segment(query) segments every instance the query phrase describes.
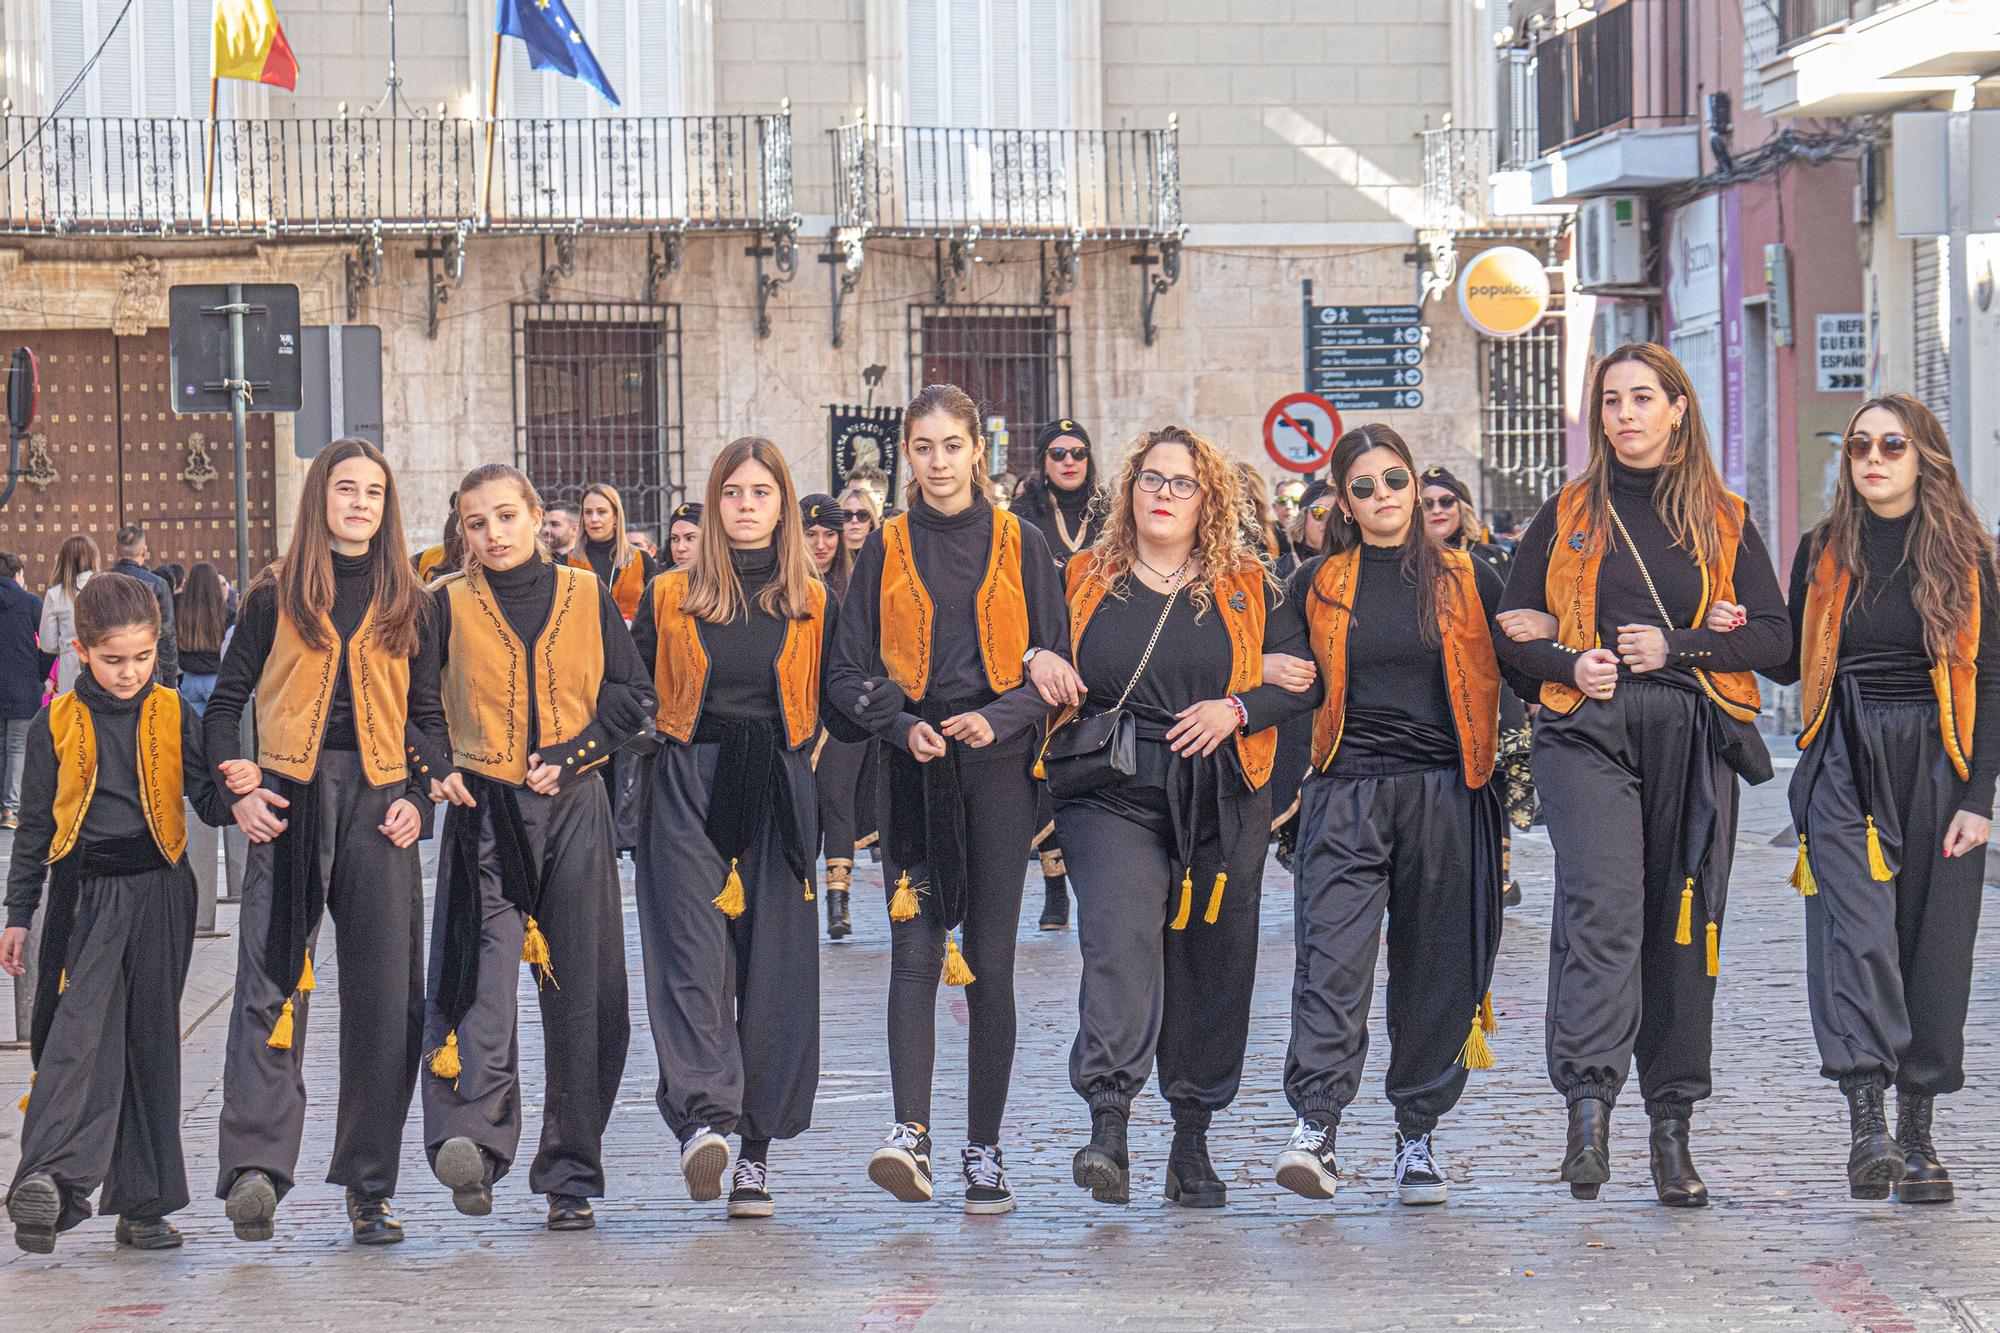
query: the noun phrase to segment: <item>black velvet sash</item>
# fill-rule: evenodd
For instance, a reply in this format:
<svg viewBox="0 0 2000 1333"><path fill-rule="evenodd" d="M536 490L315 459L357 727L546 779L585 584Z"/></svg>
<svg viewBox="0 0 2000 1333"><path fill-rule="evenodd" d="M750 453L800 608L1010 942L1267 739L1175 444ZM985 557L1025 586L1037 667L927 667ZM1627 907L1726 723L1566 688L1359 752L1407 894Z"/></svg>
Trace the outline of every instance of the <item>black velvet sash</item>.
<svg viewBox="0 0 2000 1333"><path fill-rule="evenodd" d="M320 804L316 783L276 776L276 792L290 803L276 812L288 825L273 841L272 899L264 946L264 965L267 976L281 991L293 990L303 970L308 941L326 906L326 889L320 873Z"/></svg>
<svg viewBox="0 0 2000 1333"><path fill-rule="evenodd" d="M934 915L948 932L956 928L965 917L967 870L967 841L960 761L962 746L948 739L944 756L921 764L902 747L886 742L882 748L889 761L889 815L884 841L890 860L905 870L913 885L920 886L920 911ZM914 705L917 716L935 728L967 708L929 697Z"/></svg>
<svg viewBox="0 0 2000 1333"><path fill-rule="evenodd" d="M477 995L482 924L479 881L481 832L490 820L494 833L496 859L503 898L530 918L538 913L545 884L522 818L517 791L511 786L468 772L463 775L476 806L449 806L441 833L450 851L449 866L439 890L446 894L438 1004L449 1029L455 1029L472 1007Z"/></svg>
<svg viewBox="0 0 2000 1333"><path fill-rule="evenodd" d="M82 882L88 879L135 876L169 868L150 832L128 838L98 843L82 843L51 867L49 895L39 954L31 1023L31 1062L38 1064L59 1003L62 976L69 960Z"/></svg>
<svg viewBox="0 0 2000 1333"><path fill-rule="evenodd" d="M772 721L701 718L694 740L697 744L713 743L719 747L704 831L722 859L733 863L754 846L768 821L775 820L780 843L793 880L803 883L809 878L814 850L805 848L804 831L799 827L797 793L793 791L788 770L781 757L787 748L781 728Z"/></svg>

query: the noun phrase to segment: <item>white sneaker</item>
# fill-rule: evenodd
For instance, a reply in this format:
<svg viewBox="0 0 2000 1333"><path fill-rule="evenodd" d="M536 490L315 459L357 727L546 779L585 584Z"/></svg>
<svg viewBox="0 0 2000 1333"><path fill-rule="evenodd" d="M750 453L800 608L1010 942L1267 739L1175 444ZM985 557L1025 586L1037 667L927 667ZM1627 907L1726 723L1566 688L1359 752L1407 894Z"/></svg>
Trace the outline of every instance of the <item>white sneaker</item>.
<svg viewBox="0 0 2000 1333"><path fill-rule="evenodd" d="M727 1216L731 1218L767 1218L773 1215L774 1203L768 1188L768 1171L766 1163L746 1161L739 1159L734 1168L731 1191L727 1206Z"/></svg>
<svg viewBox="0 0 2000 1333"><path fill-rule="evenodd" d="M1447 1202L1448 1186L1432 1154L1430 1133L1408 1139L1399 1131L1396 1137L1395 1160L1395 1178L1400 1202L1406 1205L1426 1205L1441 1204Z"/></svg>
<svg viewBox="0 0 2000 1333"><path fill-rule="evenodd" d="M1297 1124L1286 1148L1276 1161L1275 1176L1278 1184L1306 1198L1328 1200L1334 1198L1338 1187L1338 1169L1335 1154L1336 1126L1311 1123L1301 1119Z"/></svg>
<svg viewBox="0 0 2000 1333"><path fill-rule="evenodd" d="M720 1197L723 1177L729 1165L729 1148L726 1140L709 1126L704 1125L696 1129L683 1144L680 1157L680 1165L691 1199L697 1201L711 1201Z"/></svg>

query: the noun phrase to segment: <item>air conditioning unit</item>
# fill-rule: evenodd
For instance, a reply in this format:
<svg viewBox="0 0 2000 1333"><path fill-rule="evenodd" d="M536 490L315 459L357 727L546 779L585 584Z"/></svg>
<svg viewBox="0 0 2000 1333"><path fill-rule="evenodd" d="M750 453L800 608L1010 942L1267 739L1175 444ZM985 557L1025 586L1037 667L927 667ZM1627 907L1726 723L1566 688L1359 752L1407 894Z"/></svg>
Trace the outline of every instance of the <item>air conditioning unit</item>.
<svg viewBox="0 0 2000 1333"><path fill-rule="evenodd" d="M1654 309L1649 302L1635 300L1601 301L1595 310L1591 333L1593 357L1603 357L1620 346L1630 343L1657 341Z"/></svg>
<svg viewBox="0 0 2000 1333"><path fill-rule="evenodd" d="M1578 208L1575 259L1576 285L1581 288L1643 285L1646 281L1644 242L1644 202L1637 196L1605 196L1586 199Z"/></svg>

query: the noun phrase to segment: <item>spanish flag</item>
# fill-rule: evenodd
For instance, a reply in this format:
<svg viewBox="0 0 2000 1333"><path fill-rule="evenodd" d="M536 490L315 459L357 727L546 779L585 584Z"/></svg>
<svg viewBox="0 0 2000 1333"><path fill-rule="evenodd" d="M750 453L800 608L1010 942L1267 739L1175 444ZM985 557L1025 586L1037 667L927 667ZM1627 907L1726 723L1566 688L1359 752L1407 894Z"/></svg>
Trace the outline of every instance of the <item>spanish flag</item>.
<svg viewBox="0 0 2000 1333"><path fill-rule="evenodd" d="M295 90L298 66L279 23L272 0L214 0L213 77L265 83Z"/></svg>

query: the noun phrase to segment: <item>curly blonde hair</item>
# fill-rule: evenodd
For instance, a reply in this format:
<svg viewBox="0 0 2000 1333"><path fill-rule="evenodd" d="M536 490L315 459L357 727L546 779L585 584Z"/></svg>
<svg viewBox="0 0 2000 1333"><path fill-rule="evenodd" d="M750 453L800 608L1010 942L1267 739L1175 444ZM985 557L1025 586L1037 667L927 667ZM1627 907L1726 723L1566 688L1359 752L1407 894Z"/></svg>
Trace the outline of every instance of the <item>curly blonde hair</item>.
<svg viewBox="0 0 2000 1333"><path fill-rule="evenodd" d="M1193 456L1201 503L1192 555L1198 572L1185 586L1199 616L1211 603L1215 586L1258 557L1245 543L1242 522L1244 507L1241 479L1234 462L1208 439L1180 425L1169 425L1139 434L1130 444L1106 496L1107 513L1103 531L1091 551L1090 574L1118 594L1137 557L1136 531L1132 516L1133 498L1146 456L1158 444L1180 444Z"/></svg>

